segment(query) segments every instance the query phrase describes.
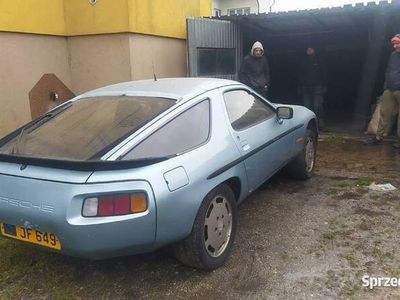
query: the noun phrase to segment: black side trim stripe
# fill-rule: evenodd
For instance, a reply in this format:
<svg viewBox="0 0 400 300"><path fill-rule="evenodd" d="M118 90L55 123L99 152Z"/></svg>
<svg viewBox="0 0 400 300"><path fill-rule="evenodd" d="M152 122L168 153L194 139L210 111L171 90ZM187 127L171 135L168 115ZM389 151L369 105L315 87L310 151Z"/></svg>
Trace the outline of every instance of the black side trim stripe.
<svg viewBox="0 0 400 300"><path fill-rule="evenodd" d="M211 174L207 177L208 180L214 178L228 170L234 166L245 160L251 156L272 144L289 134L304 126L304 124L300 124L286 131L272 139L241 157L222 167Z"/></svg>

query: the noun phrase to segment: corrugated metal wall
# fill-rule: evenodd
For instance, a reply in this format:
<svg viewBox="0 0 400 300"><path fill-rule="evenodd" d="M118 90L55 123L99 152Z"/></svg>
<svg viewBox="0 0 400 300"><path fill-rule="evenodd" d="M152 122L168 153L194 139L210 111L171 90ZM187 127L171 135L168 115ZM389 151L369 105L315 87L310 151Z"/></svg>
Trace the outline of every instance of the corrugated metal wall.
<svg viewBox="0 0 400 300"><path fill-rule="evenodd" d="M189 17L187 20L187 31L188 63L189 77L198 77L198 61L197 48L236 48L236 73L231 75L225 75L209 76L213 77L237 80L237 76L240 66L242 55L242 35L238 25L229 21L211 19L194 17Z"/></svg>

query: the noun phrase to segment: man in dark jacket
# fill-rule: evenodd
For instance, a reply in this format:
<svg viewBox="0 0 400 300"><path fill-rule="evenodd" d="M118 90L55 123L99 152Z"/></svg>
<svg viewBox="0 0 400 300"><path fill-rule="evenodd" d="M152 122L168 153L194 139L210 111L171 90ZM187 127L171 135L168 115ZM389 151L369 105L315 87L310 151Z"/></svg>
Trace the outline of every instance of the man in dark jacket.
<svg viewBox="0 0 400 300"><path fill-rule="evenodd" d="M324 95L326 91L327 81L327 71L324 62L319 54L314 48L308 47L306 51L306 56L300 66L299 82L301 86L300 90L303 100L303 105L315 112L318 119L319 128L321 129L325 126L324 117Z"/></svg>
<svg viewBox="0 0 400 300"><path fill-rule="evenodd" d="M384 90L381 100L380 117L377 130L377 136L367 139L363 142L368 145L376 145L381 143L384 137L388 135L392 121L393 116L397 114L398 115L397 130L398 141L392 145L396 148L400 148L400 34L396 34L391 40L394 50L391 54L386 71L385 77Z"/></svg>
<svg viewBox="0 0 400 300"><path fill-rule="evenodd" d="M242 63L239 74L239 80L253 89L261 95L265 97L270 82L269 67L266 57L263 55L264 51L263 47L261 43L257 41L253 45L250 54L245 57Z"/></svg>

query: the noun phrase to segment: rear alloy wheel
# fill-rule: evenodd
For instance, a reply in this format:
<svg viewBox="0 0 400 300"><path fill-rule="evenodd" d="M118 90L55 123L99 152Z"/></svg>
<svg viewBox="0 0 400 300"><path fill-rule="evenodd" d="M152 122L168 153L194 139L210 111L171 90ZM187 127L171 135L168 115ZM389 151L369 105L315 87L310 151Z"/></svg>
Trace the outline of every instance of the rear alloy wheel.
<svg viewBox="0 0 400 300"><path fill-rule="evenodd" d="M287 172L290 177L303 180L308 179L313 175L315 167L317 148L317 142L316 135L312 130L307 130L304 140L303 149L299 154L287 167Z"/></svg>
<svg viewBox="0 0 400 300"><path fill-rule="evenodd" d="M221 266L228 257L232 247L236 231L237 221L237 213L236 202L232 191L227 185L223 184L210 192L203 201L200 207L195 220L191 234L183 241L178 244L174 247L174 252L178 260L187 265L197 268L207 270L212 270Z"/></svg>
<svg viewBox="0 0 400 300"><path fill-rule="evenodd" d="M213 257L217 257L221 255L225 250L229 242L232 230L232 209L226 197L222 195L217 195L211 202L207 210L205 218L204 231L204 241L206 249L209 255Z"/></svg>

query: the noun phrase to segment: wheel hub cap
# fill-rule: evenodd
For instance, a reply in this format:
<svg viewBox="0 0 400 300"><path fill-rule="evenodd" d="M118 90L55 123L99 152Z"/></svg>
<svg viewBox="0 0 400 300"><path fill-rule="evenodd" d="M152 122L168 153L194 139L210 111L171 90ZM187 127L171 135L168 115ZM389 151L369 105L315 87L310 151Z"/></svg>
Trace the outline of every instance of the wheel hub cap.
<svg viewBox="0 0 400 300"><path fill-rule="evenodd" d="M231 207L229 203L225 197L221 196L216 196L211 202L207 210L204 229L205 245L207 251L209 255L213 257L217 257L221 255L224 251L229 243L231 235L232 227L232 212Z"/></svg>
<svg viewBox="0 0 400 300"><path fill-rule="evenodd" d="M313 141L310 139L307 141L305 157L306 162L306 166L307 172L311 172L314 166L315 157L315 153Z"/></svg>

